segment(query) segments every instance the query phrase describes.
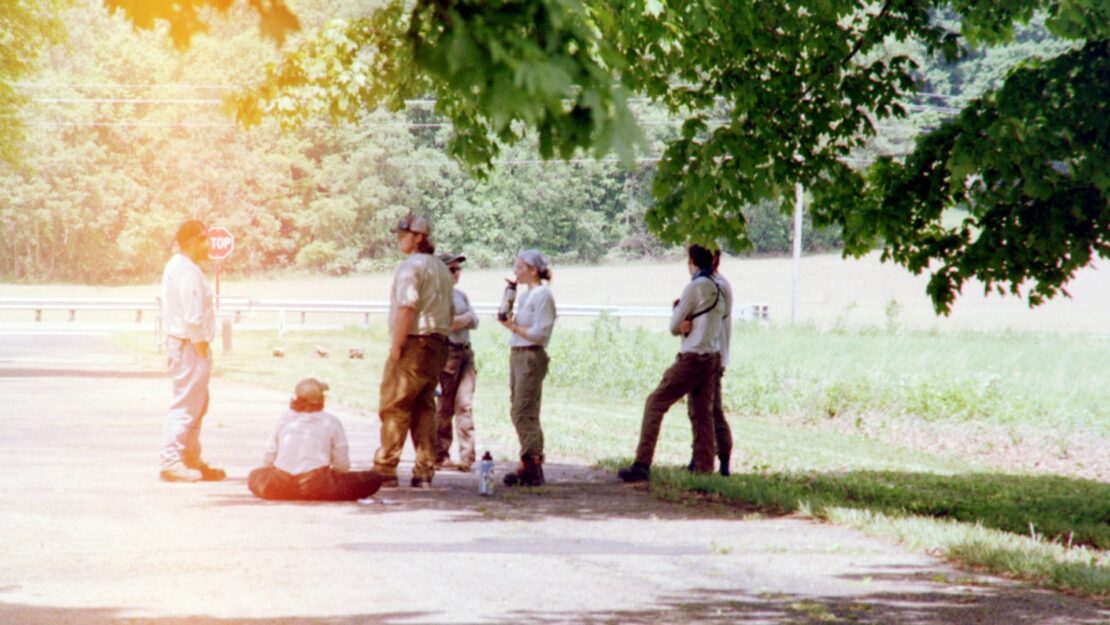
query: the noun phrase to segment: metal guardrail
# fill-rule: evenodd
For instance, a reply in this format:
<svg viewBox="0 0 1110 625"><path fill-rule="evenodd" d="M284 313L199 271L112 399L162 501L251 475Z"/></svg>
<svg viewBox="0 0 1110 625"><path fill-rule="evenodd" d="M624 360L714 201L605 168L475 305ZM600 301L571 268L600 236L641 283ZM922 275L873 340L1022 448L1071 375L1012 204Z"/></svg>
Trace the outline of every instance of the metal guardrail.
<svg viewBox="0 0 1110 625"><path fill-rule="evenodd" d="M220 297L219 316L239 321L246 315L256 312L278 313L280 326L284 326L284 315L288 313L298 314L303 325L309 313L342 314L362 314L367 325L372 314L388 314L389 301L260 299L237 297ZM160 316L161 303L159 297L149 298L108 299L104 298L0 298L0 310L22 310L35 311L35 321L42 321L44 311L66 311L70 322L76 321L77 311L134 311L136 324L142 322L143 313L150 312ZM672 310L668 307L620 306L615 305L560 305L557 310L562 317L594 317L606 314L616 318L669 318ZM734 318L745 320L765 320L769 318L769 305L761 303L734 306ZM497 311L498 303L477 303L472 306L479 315L492 315Z"/></svg>

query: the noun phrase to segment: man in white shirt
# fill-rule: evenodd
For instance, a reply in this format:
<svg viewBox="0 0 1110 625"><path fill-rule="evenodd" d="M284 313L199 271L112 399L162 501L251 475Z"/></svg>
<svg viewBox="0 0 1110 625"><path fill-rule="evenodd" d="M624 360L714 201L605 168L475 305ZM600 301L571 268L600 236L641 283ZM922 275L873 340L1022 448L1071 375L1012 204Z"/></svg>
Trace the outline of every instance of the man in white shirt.
<svg viewBox="0 0 1110 625"><path fill-rule="evenodd" d="M282 500L350 501L368 497L379 489L383 479L373 471L350 471L349 450L344 428L337 418L324 410L324 393L329 389L328 385L314 378L307 378L297 384L290 402L290 410L283 415L268 442L263 459L263 466L252 471L248 477L248 486L252 493L263 499Z"/></svg>
<svg viewBox="0 0 1110 625"><path fill-rule="evenodd" d="M212 363L209 346L215 335L215 319L211 289L199 264L208 258L209 244L205 225L199 221L190 219L181 224L174 236L179 250L165 266L162 283L162 302L169 372L172 384L173 399L166 420L161 458L161 480L173 482L217 481L225 478L225 471L210 467L202 461L199 439L201 423L209 404L209 381Z"/></svg>

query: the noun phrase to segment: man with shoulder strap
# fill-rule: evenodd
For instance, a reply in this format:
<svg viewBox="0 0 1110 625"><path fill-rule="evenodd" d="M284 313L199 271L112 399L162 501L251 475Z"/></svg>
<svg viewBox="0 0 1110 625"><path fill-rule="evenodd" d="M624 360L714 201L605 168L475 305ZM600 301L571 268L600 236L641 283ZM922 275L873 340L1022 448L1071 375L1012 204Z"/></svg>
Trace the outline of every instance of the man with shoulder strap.
<svg viewBox="0 0 1110 625"><path fill-rule="evenodd" d="M435 388L448 356L447 336L450 332L454 311L452 300L453 281L445 264L434 255L434 247L428 238L430 229L426 218L409 214L392 231L396 233L398 248L407 257L397 269L391 291L389 321L391 344L380 387L379 414L381 421L381 444L374 457L374 469L383 479L382 488L394 488L398 486L397 470L404 442L410 431L416 452L411 484L415 488L429 488L435 472L436 448L436 418Z"/></svg>
<svg viewBox="0 0 1110 625"><path fill-rule="evenodd" d="M476 459L472 408L476 379L476 371L473 352L470 345L470 330L478 328L479 320L464 292L455 286L453 290L454 316L448 338L449 353L447 363L439 377L440 395L437 410L437 468L455 468L463 472L469 472ZM439 257L447 267L452 276L453 283L458 285L465 255L444 254ZM453 440L452 426L458 437L458 465L450 462L450 450Z"/></svg>
<svg viewBox="0 0 1110 625"><path fill-rule="evenodd" d="M712 251L699 245L691 245L688 250L688 266L692 279L686 286L672 313L670 328L672 334L682 336L680 351L671 367L665 372L657 387L646 400L635 459L632 465L619 471L618 475L624 482L637 482L649 479L656 445L664 415L672 405L684 396L688 396L694 432L694 450L693 471L698 472L712 472L715 448L713 423L710 408L712 382L720 364L720 326L724 317L725 303L718 285L712 278Z"/></svg>
<svg viewBox="0 0 1110 625"><path fill-rule="evenodd" d="M725 312L720 331L720 366L714 376L711 392L711 412L714 429L714 435L720 474L726 477L730 475L730 463L733 441L730 427L723 411L722 390L722 379L729 362L732 324L733 293L730 282L719 272L721 252L716 250L713 256L713 271L712 278L720 287L722 297L725 301ZM688 412L692 427L695 422L692 404L688 404ZM687 468L692 471L695 465L692 458Z"/></svg>
<svg viewBox="0 0 1110 625"><path fill-rule="evenodd" d="M211 289L199 265L208 258L209 244L205 225L199 221L190 219L181 224L174 236L179 250L165 266L162 284L162 301L169 371L172 383L173 400L166 419L160 477L163 481L178 482L215 481L224 479L225 471L210 467L202 461L199 437L202 420L209 406L209 382L212 364L209 346L215 335L215 319Z"/></svg>

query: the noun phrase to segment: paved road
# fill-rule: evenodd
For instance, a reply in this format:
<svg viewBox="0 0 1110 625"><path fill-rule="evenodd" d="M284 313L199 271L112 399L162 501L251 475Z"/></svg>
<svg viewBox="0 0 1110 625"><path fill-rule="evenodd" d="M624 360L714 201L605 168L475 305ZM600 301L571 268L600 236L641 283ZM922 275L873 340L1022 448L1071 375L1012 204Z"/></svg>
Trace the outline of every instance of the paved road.
<svg viewBox="0 0 1110 625"><path fill-rule="evenodd" d="M955 570L938 561L841 528L790 518L742 519L734 512L718 508L695 509L656 501L642 490L618 483L612 475L572 464L552 465L553 486L530 492L499 490L493 499L477 496L475 475L439 474L433 491L416 492L403 488L365 502L346 504L268 503L252 499L243 482L288 394L217 381L203 437L206 458L229 469L230 479L219 484L164 484L157 480L157 452L169 383L156 372L140 372L101 337L0 337L0 623L39 624L145 625L467 623L993 623L1020 624L1097 623L1110 617L1091 603ZM377 444L376 417L338 410L350 433L354 463L366 464Z"/></svg>

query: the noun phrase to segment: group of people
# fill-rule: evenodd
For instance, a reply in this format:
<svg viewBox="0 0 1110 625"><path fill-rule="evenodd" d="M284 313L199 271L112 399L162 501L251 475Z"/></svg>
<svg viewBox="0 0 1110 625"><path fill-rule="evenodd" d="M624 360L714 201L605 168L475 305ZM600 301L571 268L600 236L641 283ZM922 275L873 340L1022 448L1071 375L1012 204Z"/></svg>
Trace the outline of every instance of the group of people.
<svg viewBox="0 0 1110 625"><path fill-rule="evenodd" d="M327 384L311 377L297 383L289 405L267 442L262 465L248 475L249 490L263 499L352 500L367 497L381 488L398 488L398 466L404 443L411 436L415 452L410 487L429 488L438 469L470 470L476 459L472 406L477 374L469 334L480 323L465 293L457 288L465 256L457 254L436 255L427 218L409 214L393 228L398 249L406 257L394 273L389 312L390 347L380 386L380 445L373 457L373 470L351 472L347 438L340 420L324 410ZM727 366L731 328L732 290L719 271L720 252L691 244L686 262L692 278L673 307L669 331L682 337L678 355L646 402L634 462L617 473L624 482L648 480L663 417L673 404L685 396L694 439L689 471L712 472L716 458L721 475L729 476L732 436L721 405L721 379ZM163 277L163 315L173 400L166 420L160 478L173 483L224 480L226 473L201 460L199 431L209 403L210 349L216 326L211 290L199 265L208 255L207 231L203 222L188 219L176 231L177 252L166 265ZM546 352L558 313L549 284L553 275L545 256L536 250L522 250L514 260L515 287L524 287L514 313L498 317L509 333L511 418L520 443L520 464L503 478L507 486L543 486L544 438L540 417L543 384L550 360ZM458 463L449 458L454 437L459 441Z"/></svg>
<svg viewBox="0 0 1110 625"><path fill-rule="evenodd" d="M393 228L398 249L407 257L396 270L390 294L390 347L379 391L380 442L371 471L351 471L346 434L340 421L323 409L328 385L312 377L297 383L288 410L280 419L267 444L262 465L248 475L248 486L255 495L267 499L349 500L365 498L381 488L398 488L397 469L404 443L411 436L416 455L410 485L414 488L430 488L436 469L470 470L476 459L472 406L477 371L468 333L480 323L465 293L456 287L466 257L458 254L435 255L428 220L409 214ZM166 421L160 478L171 483L224 480L225 472L201 461L199 432L208 407L208 384L211 372L210 344L215 335L215 316L211 290L200 267L208 252L207 230L202 222L190 219L179 226L175 236L178 251L167 264L163 276L163 316L173 399ZM509 332L511 416L521 444L520 465L504 478L507 485L543 485L544 440L540 419L542 388L549 360L546 352L557 314L550 287L551 271L546 257L537 250L523 250L514 261L515 284L526 287L517 304L517 311L500 321ZM456 435L459 442L458 463L450 460L450 448Z"/></svg>

